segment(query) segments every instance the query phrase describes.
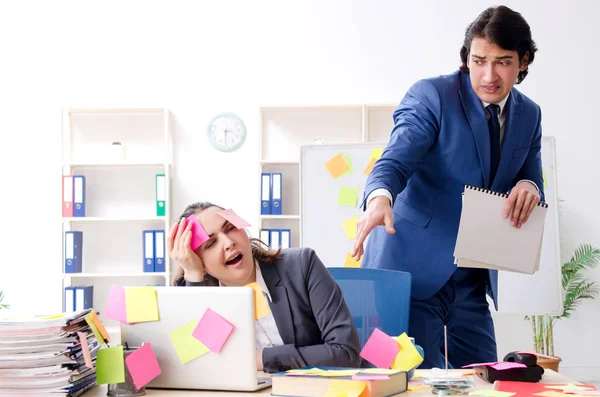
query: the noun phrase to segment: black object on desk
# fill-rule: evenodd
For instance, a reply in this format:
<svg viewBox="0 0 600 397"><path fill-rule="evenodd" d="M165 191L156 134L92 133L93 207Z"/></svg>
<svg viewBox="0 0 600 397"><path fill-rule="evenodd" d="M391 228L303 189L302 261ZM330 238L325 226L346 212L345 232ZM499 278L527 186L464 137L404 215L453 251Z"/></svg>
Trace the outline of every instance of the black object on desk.
<svg viewBox="0 0 600 397"><path fill-rule="evenodd" d="M504 370L498 370L488 366L476 367L474 369L475 373L482 379L490 383L492 383L498 380L505 381L537 382L541 380L544 370L541 366L537 365L537 356L526 353L511 352L505 356L503 361L521 363L527 366L526 367L516 368L512 368Z"/></svg>

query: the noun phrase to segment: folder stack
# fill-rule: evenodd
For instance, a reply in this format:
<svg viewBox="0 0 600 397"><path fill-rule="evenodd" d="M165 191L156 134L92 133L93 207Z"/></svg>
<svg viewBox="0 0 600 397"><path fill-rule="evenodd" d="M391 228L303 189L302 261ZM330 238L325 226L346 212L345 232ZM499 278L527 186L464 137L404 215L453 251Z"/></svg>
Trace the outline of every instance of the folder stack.
<svg viewBox="0 0 600 397"><path fill-rule="evenodd" d="M82 311L86 309L91 309L93 306L93 300L94 286L69 286L64 288L65 297L63 310L67 313L79 311Z"/></svg>
<svg viewBox="0 0 600 397"><path fill-rule="evenodd" d="M80 231L67 231L65 234L65 254L64 273L81 273L83 268L82 256L83 250L83 233Z"/></svg>
<svg viewBox="0 0 600 397"><path fill-rule="evenodd" d="M504 208L508 195L478 187L466 185L463 195L463 203L457 239L454 252L455 262L459 267L493 269L529 274L533 274L539 270L544 225L548 204L540 202L536 205L528 220L519 228L511 226L511 216L504 218Z"/></svg>
<svg viewBox="0 0 600 397"><path fill-rule="evenodd" d="M143 272L165 272L165 234L164 230L143 230Z"/></svg>
<svg viewBox="0 0 600 397"><path fill-rule="evenodd" d="M282 215L282 173L262 173L261 178L261 215Z"/></svg>
<svg viewBox="0 0 600 397"><path fill-rule="evenodd" d="M96 385L96 370L94 365L97 352L102 342L98 341L85 317L90 317L92 310L88 310L48 317L18 318L12 319L0 318L0 394L41 395L53 395L57 393L71 397L79 396Z"/></svg>
<svg viewBox="0 0 600 397"><path fill-rule="evenodd" d="M290 240L290 236L291 234L290 229L260 229L260 240L272 248L276 250L280 248L285 249L290 248L291 245Z"/></svg>
<svg viewBox="0 0 600 397"><path fill-rule="evenodd" d="M85 217L85 197L86 187L85 176L81 175L63 175L63 200L62 217Z"/></svg>

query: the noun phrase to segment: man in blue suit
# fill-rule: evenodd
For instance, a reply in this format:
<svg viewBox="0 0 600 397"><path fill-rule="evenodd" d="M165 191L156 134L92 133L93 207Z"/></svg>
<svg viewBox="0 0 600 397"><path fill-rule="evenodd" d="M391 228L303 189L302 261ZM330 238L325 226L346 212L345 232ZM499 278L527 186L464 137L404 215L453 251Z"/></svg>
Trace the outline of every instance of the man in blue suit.
<svg viewBox="0 0 600 397"><path fill-rule="evenodd" d="M486 298L487 292L497 305L497 272L484 269L456 268L453 255L460 218L464 185L468 184L502 192L510 192L503 214L489 214L510 216L513 227L520 228L543 196L541 158L541 112L539 106L513 87L525 78L536 51L529 26L521 15L504 6L486 9L467 29L461 52L462 66L458 72L419 81L410 88L393 115L395 124L390 140L369 176L362 205L365 212L359 221L353 255L358 259L363 255L363 242L370 233L363 259L363 267L399 270L412 273L412 293L409 332L425 350L424 368L444 367L444 324L448 332L448 358L450 365L456 368L470 363L496 361L497 353L493 323Z"/></svg>

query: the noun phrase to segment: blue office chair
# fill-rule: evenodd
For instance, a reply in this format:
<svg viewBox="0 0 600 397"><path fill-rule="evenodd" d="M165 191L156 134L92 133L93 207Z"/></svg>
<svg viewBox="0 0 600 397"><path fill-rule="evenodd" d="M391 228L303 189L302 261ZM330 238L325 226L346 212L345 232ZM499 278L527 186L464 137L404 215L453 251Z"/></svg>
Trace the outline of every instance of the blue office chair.
<svg viewBox="0 0 600 397"><path fill-rule="evenodd" d="M389 270L365 268L348 268L330 267L329 271L340 287L357 329L362 348L376 327L390 336L397 336L408 331L411 289L411 273ZM422 347L418 346L419 353L423 355Z"/></svg>

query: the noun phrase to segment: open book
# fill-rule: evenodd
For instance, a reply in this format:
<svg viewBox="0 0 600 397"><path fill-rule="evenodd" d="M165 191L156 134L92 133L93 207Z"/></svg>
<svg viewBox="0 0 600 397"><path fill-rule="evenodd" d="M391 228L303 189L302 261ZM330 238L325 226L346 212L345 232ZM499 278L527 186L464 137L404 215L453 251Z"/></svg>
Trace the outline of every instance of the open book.
<svg viewBox="0 0 600 397"><path fill-rule="evenodd" d="M459 267L493 269L528 274L532 274L539 270L543 233L548 204L541 202L537 204L526 223L519 228L511 226L511 217L503 218L504 208L508 195L478 187L466 185L463 195L463 203L457 239L454 252L455 262Z"/></svg>

